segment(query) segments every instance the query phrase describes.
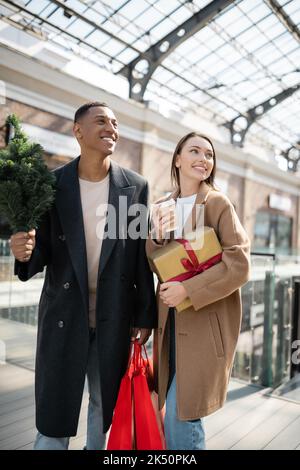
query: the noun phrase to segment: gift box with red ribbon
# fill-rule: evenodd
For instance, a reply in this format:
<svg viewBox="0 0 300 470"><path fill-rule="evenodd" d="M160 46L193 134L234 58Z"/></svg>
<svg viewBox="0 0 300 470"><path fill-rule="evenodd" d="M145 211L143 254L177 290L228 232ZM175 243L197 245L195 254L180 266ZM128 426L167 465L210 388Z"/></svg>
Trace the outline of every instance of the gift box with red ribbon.
<svg viewBox="0 0 300 470"><path fill-rule="evenodd" d="M187 234L184 239L175 239L166 245L152 253L149 258L160 281L161 282L181 282L203 272L221 261L222 257L222 248L215 232L213 228L209 227L205 227L200 231ZM191 302L189 297L176 307L178 313L191 306Z"/></svg>

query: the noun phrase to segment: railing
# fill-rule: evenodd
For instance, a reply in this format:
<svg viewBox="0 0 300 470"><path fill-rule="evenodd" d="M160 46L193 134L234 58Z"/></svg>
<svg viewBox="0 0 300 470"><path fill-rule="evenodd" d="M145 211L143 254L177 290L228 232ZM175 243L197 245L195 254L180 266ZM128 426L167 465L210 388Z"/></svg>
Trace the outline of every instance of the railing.
<svg viewBox="0 0 300 470"><path fill-rule="evenodd" d="M300 272L300 266L293 261L291 265L287 263L283 263L274 255L259 253L251 253L252 272L251 279L242 289L243 317L240 339L239 339L233 371L233 376L261 385L269 387L275 387L290 378L291 364L291 344L292 310L293 276Z"/></svg>
<svg viewBox="0 0 300 470"><path fill-rule="evenodd" d="M11 254L8 240L0 240L0 318L4 318L34 326L37 325L37 309L44 276L44 273L40 273L35 276L29 281L25 283L21 282L14 274L14 258Z"/></svg>
<svg viewBox="0 0 300 470"><path fill-rule="evenodd" d="M242 289L243 316L240 336L237 348L233 372L233 376L240 378L248 382L270 387L275 387L289 378L291 369L291 341L293 278L300 275L300 266L294 258L291 263L287 257L282 260L274 255L259 253L251 253L252 271L251 279ZM2 252L0 256L0 319L6 319L29 325L35 328L37 324L37 313L40 294L42 288L44 273L40 274L25 283L19 281L13 273L14 261L13 257L9 255L9 244L4 242L0 244Z"/></svg>

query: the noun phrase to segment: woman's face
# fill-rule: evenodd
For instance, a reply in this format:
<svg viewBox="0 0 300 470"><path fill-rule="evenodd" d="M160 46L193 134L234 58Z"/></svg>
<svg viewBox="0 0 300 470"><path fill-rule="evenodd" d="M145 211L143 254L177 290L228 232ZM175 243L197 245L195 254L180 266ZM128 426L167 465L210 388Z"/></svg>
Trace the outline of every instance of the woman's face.
<svg viewBox="0 0 300 470"><path fill-rule="evenodd" d="M176 167L179 169L180 179L187 178L197 180L199 183L209 177L213 169L214 164L213 149L210 143L206 139L196 136L188 139L184 144L182 148L181 153L177 155L176 162Z"/></svg>

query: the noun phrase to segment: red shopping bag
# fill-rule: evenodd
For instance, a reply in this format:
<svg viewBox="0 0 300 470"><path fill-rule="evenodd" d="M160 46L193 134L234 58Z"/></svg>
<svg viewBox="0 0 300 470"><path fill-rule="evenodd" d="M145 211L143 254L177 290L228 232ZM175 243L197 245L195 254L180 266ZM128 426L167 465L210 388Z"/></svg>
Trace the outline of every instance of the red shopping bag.
<svg viewBox="0 0 300 470"><path fill-rule="evenodd" d="M161 434L156 415L152 403L150 392L148 387L146 374L149 369L149 362L144 348L146 359L142 357L141 346L135 340L133 350L130 354L129 365L123 379L122 379L107 446L107 450L160 450L165 449L164 439Z"/></svg>
<svg viewBox="0 0 300 470"><path fill-rule="evenodd" d="M132 382L132 364L129 364L128 368L121 382L117 401L115 409L107 447L107 450L133 450L133 440L134 438L132 426L132 402L133 398L132 389L133 391Z"/></svg>
<svg viewBox="0 0 300 470"><path fill-rule="evenodd" d="M150 392L151 399L156 418L156 421L158 425L160 436L164 449L166 448L164 432L164 427L165 405L161 410L159 409L158 394L156 391L157 387L156 382L154 371L153 361L148 358L147 353L145 347L144 349L146 360L144 360L145 372L148 388Z"/></svg>
<svg viewBox="0 0 300 470"><path fill-rule="evenodd" d="M135 370L138 372L133 375L134 395L134 407L135 429L135 433L136 449L141 450L161 450L165 448L164 441L162 438L157 420L157 416L155 412L147 382L147 372L150 368L149 362L145 347L144 352L146 357L145 360L142 356L141 346L136 342L134 346L135 350Z"/></svg>

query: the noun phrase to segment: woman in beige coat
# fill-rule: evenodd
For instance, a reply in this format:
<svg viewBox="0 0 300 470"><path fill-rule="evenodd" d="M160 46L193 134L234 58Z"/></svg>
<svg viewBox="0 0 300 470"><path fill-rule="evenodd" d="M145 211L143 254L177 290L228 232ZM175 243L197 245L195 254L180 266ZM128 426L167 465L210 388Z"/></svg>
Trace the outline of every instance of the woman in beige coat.
<svg viewBox="0 0 300 470"><path fill-rule="evenodd" d="M249 240L229 199L214 187L214 179L216 168L216 156L212 142L206 137L196 133L190 133L180 140L174 152L171 171L172 178L176 186L174 193L158 202L173 198L177 201L177 208L184 203L191 205L192 210L188 218L195 229L196 206L204 203L204 225L211 227L215 230L223 250L222 261L204 272L180 283L167 282L157 286L157 299L159 311L159 321L154 343L158 345L154 360L158 383L159 402L160 408L166 403L165 429L167 448L175 450L198 450L206 448L202 418L214 412L224 404L241 323L241 301L239 288L249 280L250 263ZM146 244L147 255L168 243L167 234L170 222L169 214L164 213L156 220L153 231ZM176 306L188 297L193 305L182 312L176 312ZM183 224L187 221L185 214Z"/></svg>

